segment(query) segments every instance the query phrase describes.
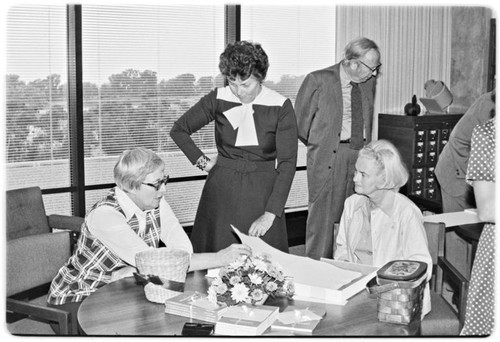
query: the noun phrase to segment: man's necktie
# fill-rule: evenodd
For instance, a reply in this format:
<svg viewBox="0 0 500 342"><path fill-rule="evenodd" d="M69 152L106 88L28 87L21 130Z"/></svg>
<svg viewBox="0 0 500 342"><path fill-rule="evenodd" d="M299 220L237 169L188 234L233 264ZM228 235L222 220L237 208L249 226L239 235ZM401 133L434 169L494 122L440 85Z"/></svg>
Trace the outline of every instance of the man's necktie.
<svg viewBox="0 0 500 342"><path fill-rule="evenodd" d="M361 94L358 83L351 82L352 87L351 94L351 135L350 148L360 150L363 146L363 127L364 129L363 118L362 103Z"/></svg>

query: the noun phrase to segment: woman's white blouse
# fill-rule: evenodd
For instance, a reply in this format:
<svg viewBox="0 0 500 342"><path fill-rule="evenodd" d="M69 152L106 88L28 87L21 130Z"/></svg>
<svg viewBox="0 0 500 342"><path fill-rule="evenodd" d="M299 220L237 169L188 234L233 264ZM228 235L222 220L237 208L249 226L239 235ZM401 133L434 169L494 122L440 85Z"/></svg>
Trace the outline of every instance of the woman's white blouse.
<svg viewBox="0 0 500 342"><path fill-rule="evenodd" d="M132 218L135 213L139 223L139 232L143 231L146 226L146 217L147 211L143 211L120 189L116 187L116 197L118 202L126 216L121 215L117 210L106 206L101 206L90 213L87 218L87 224L90 231L96 237L112 251L123 260L130 265L135 266L135 255L139 252L154 248L147 245L131 228L127 222ZM160 202L160 213L161 235L160 237L168 249L179 249L187 251L192 254L193 248L188 237L171 208L163 197Z"/></svg>

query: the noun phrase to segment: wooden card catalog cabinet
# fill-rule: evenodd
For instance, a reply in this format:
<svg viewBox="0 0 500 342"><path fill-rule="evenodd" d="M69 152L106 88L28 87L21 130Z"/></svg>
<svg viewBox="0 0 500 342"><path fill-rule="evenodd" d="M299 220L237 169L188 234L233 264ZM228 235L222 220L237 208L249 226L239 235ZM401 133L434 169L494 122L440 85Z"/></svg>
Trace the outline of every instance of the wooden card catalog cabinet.
<svg viewBox="0 0 500 342"><path fill-rule="evenodd" d="M434 170L440 153L446 144L453 128L463 114L428 114L420 116L410 116L390 114L379 114L378 125L378 138L391 141L399 150L410 174L407 185L400 190L409 197L422 209L438 213L442 212L441 197L438 184L434 174Z"/></svg>

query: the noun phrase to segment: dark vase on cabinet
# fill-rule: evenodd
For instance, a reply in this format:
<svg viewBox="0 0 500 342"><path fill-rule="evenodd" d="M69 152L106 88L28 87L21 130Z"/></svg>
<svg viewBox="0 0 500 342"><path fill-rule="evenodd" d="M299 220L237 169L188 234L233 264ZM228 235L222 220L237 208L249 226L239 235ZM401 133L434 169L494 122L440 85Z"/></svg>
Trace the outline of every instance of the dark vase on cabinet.
<svg viewBox="0 0 500 342"><path fill-rule="evenodd" d="M378 125L378 138L389 140L398 148L409 171L409 179L407 183L400 191L411 199L422 209L438 213L442 213L442 206L440 190L434 174L434 170L440 153L447 142L453 128L463 114L444 114L413 116L390 114L379 114Z"/></svg>

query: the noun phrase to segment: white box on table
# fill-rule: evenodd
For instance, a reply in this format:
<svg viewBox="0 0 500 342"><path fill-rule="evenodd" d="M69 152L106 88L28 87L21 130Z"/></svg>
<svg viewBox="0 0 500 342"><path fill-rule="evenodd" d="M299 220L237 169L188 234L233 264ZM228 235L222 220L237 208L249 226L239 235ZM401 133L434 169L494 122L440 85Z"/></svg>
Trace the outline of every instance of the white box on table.
<svg viewBox="0 0 500 342"><path fill-rule="evenodd" d="M295 289L294 299L324 303L341 305L345 305L348 299L361 291L366 287L366 283L376 275L377 267L338 261L327 259L316 260L309 258L285 253L269 245L261 239L257 237L249 236L240 232L237 228L233 227L241 242L251 247L253 253L269 255L272 261L280 264L285 275L293 278Z"/></svg>
<svg viewBox="0 0 500 342"><path fill-rule="evenodd" d="M305 283L295 282L296 291L293 299L341 305L345 305L348 299L365 289L367 282L376 276L376 272L380 268L373 266L346 262L323 258L321 258L321 262L327 263L344 270L358 272L359 276L337 289L329 287L329 284L325 284L321 286L316 286Z"/></svg>

